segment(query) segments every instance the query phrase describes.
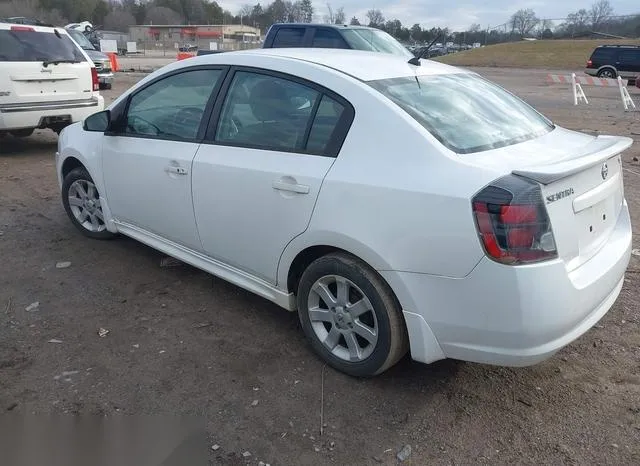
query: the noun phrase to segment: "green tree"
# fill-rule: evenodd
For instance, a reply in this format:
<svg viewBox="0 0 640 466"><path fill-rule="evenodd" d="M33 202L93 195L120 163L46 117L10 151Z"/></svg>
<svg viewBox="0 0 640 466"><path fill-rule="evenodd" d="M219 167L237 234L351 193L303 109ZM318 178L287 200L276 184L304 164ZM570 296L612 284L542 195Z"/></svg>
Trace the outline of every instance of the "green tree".
<svg viewBox="0 0 640 466"><path fill-rule="evenodd" d="M311 0L302 0L298 1L301 14L301 21L307 23L311 23L313 19L314 9Z"/></svg>
<svg viewBox="0 0 640 466"><path fill-rule="evenodd" d="M357 17L354 16L350 21L350 25L361 25L361 24Z"/></svg>

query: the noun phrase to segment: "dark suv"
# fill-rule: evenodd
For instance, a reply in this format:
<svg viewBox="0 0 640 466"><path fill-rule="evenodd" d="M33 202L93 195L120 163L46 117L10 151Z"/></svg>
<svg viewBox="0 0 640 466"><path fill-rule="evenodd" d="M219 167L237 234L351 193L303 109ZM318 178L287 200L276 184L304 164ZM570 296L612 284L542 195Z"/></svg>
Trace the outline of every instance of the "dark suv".
<svg viewBox="0 0 640 466"><path fill-rule="evenodd" d="M587 63L586 74L603 78L616 78L619 76L625 79L633 79L640 75L640 46L632 45L604 45L596 48Z"/></svg>
<svg viewBox="0 0 640 466"><path fill-rule="evenodd" d="M296 23L277 23L270 27L264 40L263 48L288 48L292 47L353 49L386 53L400 55L408 59L413 58L413 54L393 37L382 30L361 26L321 24Z"/></svg>

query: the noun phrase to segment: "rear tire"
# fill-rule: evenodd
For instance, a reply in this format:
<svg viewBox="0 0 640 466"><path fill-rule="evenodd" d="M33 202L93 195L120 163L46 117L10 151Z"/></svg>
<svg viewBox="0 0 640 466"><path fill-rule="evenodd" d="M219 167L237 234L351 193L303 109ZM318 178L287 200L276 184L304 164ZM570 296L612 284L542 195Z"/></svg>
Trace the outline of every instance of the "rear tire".
<svg viewBox="0 0 640 466"><path fill-rule="evenodd" d="M345 253L335 253L317 259L305 270L299 282L297 296L298 313L303 330L314 351L332 367L351 376L368 377L380 374L394 365L406 354L409 345L406 327L399 303L388 285L377 272L358 259Z"/></svg>
<svg viewBox="0 0 640 466"><path fill-rule="evenodd" d="M69 172L64 179L62 187L62 201L66 212L74 226L85 236L95 239L111 239L115 237L115 234L107 230L102 211L101 200L100 195L90 175L84 167L78 167Z"/></svg>
<svg viewBox="0 0 640 466"><path fill-rule="evenodd" d="M617 73L614 69L610 68L604 68L598 72L597 77L600 78L613 79L617 79Z"/></svg>

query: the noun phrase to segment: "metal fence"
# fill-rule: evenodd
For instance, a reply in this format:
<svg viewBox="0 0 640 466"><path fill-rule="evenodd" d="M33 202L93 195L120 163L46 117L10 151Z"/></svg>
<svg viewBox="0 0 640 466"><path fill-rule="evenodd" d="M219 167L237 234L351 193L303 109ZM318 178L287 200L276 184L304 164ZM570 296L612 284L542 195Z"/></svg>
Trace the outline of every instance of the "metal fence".
<svg viewBox="0 0 640 466"><path fill-rule="evenodd" d="M127 55L142 55L150 57L173 57L180 51L188 51L195 52L198 50L220 50L229 51L259 48L262 44L259 42L245 42L226 39L223 43L222 39L214 39L210 40L202 40L190 42L164 41L144 40L136 41L136 51L132 54L129 50ZM183 49L188 45L189 49Z"/></svg>

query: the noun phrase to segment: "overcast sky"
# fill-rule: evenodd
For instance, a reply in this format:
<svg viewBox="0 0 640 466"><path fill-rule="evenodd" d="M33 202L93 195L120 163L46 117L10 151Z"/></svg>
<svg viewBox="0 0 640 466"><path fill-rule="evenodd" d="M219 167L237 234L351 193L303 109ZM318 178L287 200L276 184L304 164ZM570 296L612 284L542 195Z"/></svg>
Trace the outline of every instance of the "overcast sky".
<svg viewBox="0 0 640 466"><path fill-rule="evenodd" d="M589 8L594 0L487 0L482 1L460 0L328 0L333 9L344 7L348 22L354 14L363 23L367 10L374 8L380 9L386 19L398 19L404 24L420 23L424 27L448 27L454 30L464 29L474 23L480 23L484 29L488 25L494 26L507 22L511 14L521 8L532 8L540 18L564 18L567 14L582 8ZM640 13L640 0L609 0L616 14L629 14ZM255 0L225 0L217 2L224 8L236 14L243 4L256 4ZM313 0L316 16L314 21L321 21L323 16L327 14L326 2ZM264 8L270 1L266 0L261 3Z"/></svg>

